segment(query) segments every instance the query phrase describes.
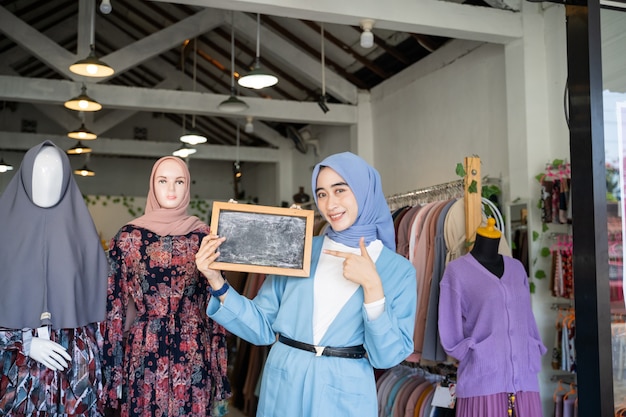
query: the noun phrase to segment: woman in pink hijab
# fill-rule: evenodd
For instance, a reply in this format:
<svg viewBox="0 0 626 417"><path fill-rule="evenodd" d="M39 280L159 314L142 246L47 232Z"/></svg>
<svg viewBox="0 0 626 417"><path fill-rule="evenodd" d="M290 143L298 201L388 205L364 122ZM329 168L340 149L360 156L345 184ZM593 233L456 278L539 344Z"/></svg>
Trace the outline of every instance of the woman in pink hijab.
<svg viewBox="0 0 626 417"><path fill-rule="evenodd" d="M187 210L190 199L190 175L185 162L178 158L168 156L160 159L153 165L145 214L123 226L111 242L108 254L110 267L108 282L107 318L104 324L104 348L103 367L106 406L119 410L121 416L222 416L227 412L226 403L231 394L227 374L226 330L205 315L209 294L207 281L200 278L195 263L195 256L203 237L209 234L209 227L195 216L188 215Z"/></svg>

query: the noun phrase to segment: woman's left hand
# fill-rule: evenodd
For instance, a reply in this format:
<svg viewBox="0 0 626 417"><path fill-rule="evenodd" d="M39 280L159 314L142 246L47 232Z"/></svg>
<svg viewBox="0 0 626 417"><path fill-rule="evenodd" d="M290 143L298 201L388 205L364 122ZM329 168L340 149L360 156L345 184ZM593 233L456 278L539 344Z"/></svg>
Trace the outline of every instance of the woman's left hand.
<svg viewBox="0 0 626 417"><path fill-rule="evenodd" d="M334 256L344 258L343 267L343 274L345 278L360 285L364 291L364 302L368 303L380 300L384 297L382 283L374 262L369 255L366 248L363 236L359 242L361 253L357 254L347 252L332 250L324 250L324 253Z"/></svg>

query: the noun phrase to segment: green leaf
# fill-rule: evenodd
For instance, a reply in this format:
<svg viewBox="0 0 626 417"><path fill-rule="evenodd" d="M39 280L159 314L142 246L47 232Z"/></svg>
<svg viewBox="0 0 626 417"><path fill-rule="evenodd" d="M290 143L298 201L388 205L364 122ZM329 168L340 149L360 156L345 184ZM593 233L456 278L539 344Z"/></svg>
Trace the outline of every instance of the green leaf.
<svg viewBox="0 0 626 417"><path fill-rule="evenodd" d="M537 270L535 274L535 278L540 279L546 278L546 274L545 271L541 270Z"/></svg>
<svg viewBox="0 0 626 417"><path fill-rule="evenodd" d="M552 163L552 165L554 168L558 168L560 166L564 164L564 160L562 159L554 159Z"/></svg>
<svg viewBox="0 0 626 417"><path fill-rule="evenodd" d="M499 195L501 192L500 188L495 185L486 185L482 187L482 191L481 193L482 197L484 197L488 199L492 196L497 195Z"/></svg>
<svg viewBox="0 0 626 417"><path fill-rule="evenodd" d="M539 237L540 236L538 232L534 231L532 233L532 237L533 243L535 240L536 242Z"/></svg>
<svg viewBox="0 0 626 417"><path fill-rule="evenodd" d="M468 187L468 192L471 193L477 193L477 182L474 180L472 180L472 181Z"/></svg>
<svg viewBox="0 0 626 417"><path fill-rule="evenodd" d="M535 293L536 286L535 286L534 282L530 282L529 285L530 293L533 294Z"/></svg>
<svg viewBox="0 0 626 417"><path fill-rule="evenodd" d="M549 228L548 224L544 223L542 223L542 230L544 233L548 231L549 229Z"/></svg>
<svg viewBox="0 0 626 417"><path fill-rule="evenodd" d="M456 174L460 177L465 177L466 173L466 172L462 163L457 163L456 168Z"/></svg>
<svg viewBox="0 0 626 417"><path fill-rule="evenodd" d="M539 174L537 174L534 178L540 183L542 183L543 179L545 176L545 174L541 173Z"/></svg>
<svg viewBox="0 0 626 417"><path fill-rule="evenodd" d="M550 256L551 253L549 248L547 247L543 247L542 249L541 247L540 253L542 257L546 257Z"/></svg>

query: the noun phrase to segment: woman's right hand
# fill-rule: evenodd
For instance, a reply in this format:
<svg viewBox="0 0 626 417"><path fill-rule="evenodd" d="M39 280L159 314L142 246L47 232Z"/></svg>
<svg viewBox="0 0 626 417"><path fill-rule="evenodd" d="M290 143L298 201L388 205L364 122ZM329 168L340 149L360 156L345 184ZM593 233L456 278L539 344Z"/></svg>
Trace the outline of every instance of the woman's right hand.
<svg viewBox="0 0 626 417"><path fill-rule="evenodd" d="M224 282L220 270L214 269L212 267L213 262L215 262L219 255L219 247L226 239L213 234L209 234L203 238L199 249L195 256L195 260L197 268L207 279L209 283L214 290L221 288Z"/></svg>

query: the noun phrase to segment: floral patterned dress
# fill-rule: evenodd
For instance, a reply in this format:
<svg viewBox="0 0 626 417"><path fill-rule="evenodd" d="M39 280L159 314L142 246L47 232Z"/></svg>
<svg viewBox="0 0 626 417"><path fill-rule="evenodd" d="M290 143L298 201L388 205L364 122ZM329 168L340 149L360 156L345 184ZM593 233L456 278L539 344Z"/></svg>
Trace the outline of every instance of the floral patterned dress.
<svg viewBox="0 0 626 417"><path fill-rule="evenodd" d="M96 417L104 415L104 407L101 401L102 383L100 350L103 342L98 323L94 323L75 329L51 329L49 339L64 347L72 358L69 367L63 371L53 371L22 353L24 334L21 329L0 329L0 416L82 416ZM30 330L31 335L35 335L36 330Z"/></svg>
<svg viewBox="0 0 626 417"><path fill-rule="evenodd" d="M146 229L126 224L112 240L108 254L111 269L108 282L107 319L103 324L104 341L103 358L103 373L105 381L105 399L107 406L120 409L121 416L223 416L226 412L226 403L231 394L227 374L227 350L225 329L208 318L205 311L209 296L208 285L200 276L195 264L195 255L204 236L210 232L208 226L181 236L160 236ZM133 300L136 307L136 318L126 317ZM126 337L124 328L129 329Z"/></svg>

